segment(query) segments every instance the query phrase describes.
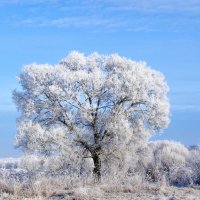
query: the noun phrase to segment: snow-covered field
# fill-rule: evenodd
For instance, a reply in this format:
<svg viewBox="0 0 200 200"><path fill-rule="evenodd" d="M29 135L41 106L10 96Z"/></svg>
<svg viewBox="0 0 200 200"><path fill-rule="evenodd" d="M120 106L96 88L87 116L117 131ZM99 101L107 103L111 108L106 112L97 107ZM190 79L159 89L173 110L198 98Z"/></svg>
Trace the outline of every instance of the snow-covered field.
<svg viewBox="0 0 200 200"><path fill-rule="evenodd" d="M0 199L3 200L57 200L65 199L90 200L102 199L101 200L111 199L124 200L187 200L200 200L200 186L191 185L187 187L175 187L166 185L166 182L151 183L143 182L135 177L131 180L119 182L111 180L96 184L89 180L81 183L75 182L76 177L62 176L53 178L51 177L43 176L42 171L38 177L39 171L37 168L37 175L32 172L36 169L36 165L42 161L38 158L30 157L28 162L27 162L27 157L17 158L0 159ZM30 166L26 166L29 162ZM32 167L32 171L31 173L30 167Z"/></svg>
<svg viewBox="0 0 200 200"><path fill-rule="evenodd" d="M122 200L200 200L200 192L199 188L182 188L162 186L150 184L146 185L129 185L125 186L117 185L109 186L111 185L97 185L85 187L76 188L68 190L63 190L59 189L51 191L49 191L49 195L46 197L39 196L33 197L26 197L14 194L2 193L1 192L0 199L5 200L3 199L16 200L59 200L63 199L70 200L74 199L85 200L107 200L111 199Z"/></svg>

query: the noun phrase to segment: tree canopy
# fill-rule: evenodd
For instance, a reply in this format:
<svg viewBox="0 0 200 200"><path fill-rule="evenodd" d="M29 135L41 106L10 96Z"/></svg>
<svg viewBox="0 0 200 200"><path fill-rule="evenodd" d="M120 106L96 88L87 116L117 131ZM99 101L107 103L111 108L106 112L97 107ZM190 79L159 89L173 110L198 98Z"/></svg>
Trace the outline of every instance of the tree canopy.
<svg viewBox="0 0 200 200"><path fill-rule="evenodd" d="M136 62L116 54L110 55L101 55L96 53L86 56L80 52L72 51L69 55L56 65L40 64L35 63L25 66L18 78L21 86L21 91L15 90L13 94L14 99L21 114L18 125L18 133L16 137L16 145L27 151L47 154L65 152L69 158L74 159L76 154L79 158L92 158L94 166L94 173L99 179L101 175L102 162L107 159L120 158L120 153L125 152L131 152L131 148L134 144L135 138L147 137L167 127L169 122L169 104L167 96L168 88L163 75L147 66L145 62Z"/></svg>

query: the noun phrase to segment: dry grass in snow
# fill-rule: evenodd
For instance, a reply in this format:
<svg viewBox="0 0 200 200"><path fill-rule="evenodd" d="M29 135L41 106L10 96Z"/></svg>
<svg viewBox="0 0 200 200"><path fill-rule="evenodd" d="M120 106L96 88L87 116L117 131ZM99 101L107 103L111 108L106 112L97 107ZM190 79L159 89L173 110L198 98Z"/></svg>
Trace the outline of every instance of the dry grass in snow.
<svg viewBox="0 0 200 200"><path fill-rule="evenodd" d="M67 188L63 189L58 188L54 189L46 184L46 190L42 193L36 190L30 189L29 197L27 192L24 197L22 193L15 191L16 187L11 189L1 184L1 190L0 199L3 200L62 200L60 199L67 200L107 200L111 199L122 200L178 200L200 200L200 188L182 188L163 186L158 185L154 184L146 184L146 183L142 185L140 184L119 185L109 184L89 185L84 187L80 187L68 189ZM43 185L43 190L45 187ZM49 186L49 191L47 190Z"/></svg>

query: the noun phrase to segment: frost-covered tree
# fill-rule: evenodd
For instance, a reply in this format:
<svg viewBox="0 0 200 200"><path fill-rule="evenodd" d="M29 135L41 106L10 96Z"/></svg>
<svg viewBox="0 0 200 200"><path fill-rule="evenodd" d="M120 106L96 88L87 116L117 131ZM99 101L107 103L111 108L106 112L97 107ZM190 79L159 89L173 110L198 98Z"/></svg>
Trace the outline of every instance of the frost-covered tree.
<svg viewBox="0 0 200 200"><path fill-rule="evenodd" d="M157 181L163 177L161 176L166 176L167 179L174 178L173 183L175 179L177 180L180 178L174 177L176 172L178 177L182 171L183 172L182 167L186 167L186 163L189 153L188 149L182 144L178 142L172 141L164 140L162 141L149 142L149 154L151 154L151 158L152 158L151 162L148 163L148 167L146 168L147 178L153 181ZM178 170L180 167L180 171Z"/></svg>
<svg viewBox="0 0 200 200"><path fill-rule="evenodd" d="M167 96L168 87L162 74L150 68L143 62L136 62L115 54L106 56L95 53L88 56L78 52L73 51L57 65L39 64L35 63L25 66L18 78L22 89L21 91L14 91L13 96L19 110L22 114L18 125L18 133L16 137L16 144L27 151L48 154L56 154L63 152L72 160L86 158L91 158L93 162L94 168L93 172L99 179L101 176L102 162L115 159L121 160L126 152L131 152L137 138L148 136L167 127L169 120L169 104Z"/></svg>
<svg viewBox="0 0 200 200"><path fill-rule="evenodd" d="M189 154L189 152L187 148L182 144L178 142L172 141L164 140L162 141L158 141L152 142L149 144L151 147L153 151L154 158L156 163L159 164L168 171L170 167L174 165L178 165L185 164L187 157Z"/></svg>
<svg viewBox="0 0 200 200"><path fill-rule="evenodd" d="M195 184L199 184L200 186L200 147L197 146L197 147L190 150L189 153L189 154L187 162L188 167L190 167L191 168L193 172L193 176L194 182Z"/></svg>

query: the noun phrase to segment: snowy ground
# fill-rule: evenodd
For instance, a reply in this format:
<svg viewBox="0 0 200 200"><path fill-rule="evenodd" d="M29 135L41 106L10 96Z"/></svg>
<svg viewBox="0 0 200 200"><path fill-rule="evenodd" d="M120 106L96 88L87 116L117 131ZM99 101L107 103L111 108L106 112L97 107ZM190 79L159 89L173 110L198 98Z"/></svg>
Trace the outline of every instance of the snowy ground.
<svg viewBox="0 0 200 200"><path fill-rule="evenodd" d="M56 187L53 186L48 176L43 182L40 178L37 186L37 179L35 182L32 180L33 174L19 167L22 166L22 162L18 159L11 159L0 160L0 200L111 200L156 200L200 200L200 186L194 186L178 188L179 187L168 187L165 183L153 184L147 183L143 183L136 181L121 183L113 183L113 184L105 182L100 184L89 184L85 186L76 185L75 187L71 187L70 183L67 183L66 179L64 181L59 178L58 180L53 180L54 182L58 181ZM8 182L11 181L12 185ZM25 193L22 191L26 191Z"/></svg>
<svg viewBox="0 0 200 200"><path fill-rule="evenodd" d="M113 187L107 186L101 186L97 187L85 188L80 189L80 188L70 192L71 191L58 192L54 195L55 196L48 199L56 200L60 198L55 195L62 197L62 194L66 194L66 199L95 199L100 199L104 200L108 199L127 200L147 200L151 199L164 200L176 200L174 199L181 200L199 200L200 198L200 191L196 189L188 188L182 188L182 189L171 187L162 187L150 185L146 186L123 186L125 187L117 186Z"/></svg>
<svg viewBox="0 0 200 200"><path fill-rule="evenodd" d="M71 190L67 190L55 191L48 197L40 197L32 198L18 197L10 195L6 193L1 194L0 199L5 200L59 200L63 199L68 200L107 200L111 199L122 200L200 200L200 192L199 188L187 188L165 187L161 187L153 185L138 186L132 187L134 186L123 186L125 187L117 186L113 186L99 185L101 186L78 188Z"/></svg>

